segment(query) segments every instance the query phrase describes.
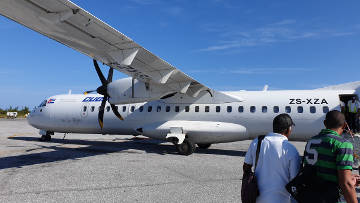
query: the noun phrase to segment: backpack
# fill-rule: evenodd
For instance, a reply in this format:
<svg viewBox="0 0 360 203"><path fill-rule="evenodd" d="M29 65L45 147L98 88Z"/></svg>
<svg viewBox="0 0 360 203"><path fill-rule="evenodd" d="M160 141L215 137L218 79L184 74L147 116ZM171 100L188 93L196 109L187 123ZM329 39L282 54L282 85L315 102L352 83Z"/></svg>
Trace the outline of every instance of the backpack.
<svg viewBox="0 0 360 203"><path fill-rule="evenodd" d="M257 146L255 163L254 172L253 172L244 173L242 181L241 196L242 203L254 203L256 202L256 198L260 195L259 191L256 178L255 173L254 173L256 169L260 151L261 143L265 136L259 136Z"/></svg>
<svg viewBox="0 0 360 203"><path fill-rule="evenodd" d="M295 200L299 203L335 203L340 198L338 185L335 183L329 182L322 179L317 176L317 171L316 167L311 165L307 165L303 166L304 162L304 155L302 162L299 172L296 177L292 180L285 186L287 190Z"/></svg>

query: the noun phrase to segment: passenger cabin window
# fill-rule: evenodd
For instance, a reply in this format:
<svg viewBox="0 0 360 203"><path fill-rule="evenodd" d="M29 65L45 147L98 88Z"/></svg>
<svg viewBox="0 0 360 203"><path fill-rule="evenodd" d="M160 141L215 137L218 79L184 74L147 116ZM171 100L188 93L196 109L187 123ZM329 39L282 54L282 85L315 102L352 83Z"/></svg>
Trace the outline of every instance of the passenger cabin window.
<svg viewBox="0 0 360 203"><path fill-rule="evenodd" d="M190 111L190 107L189 106L185 106L185 112L189 112Z"/></svg>
<svg viewBox="0 0 360 203"><path fill-rule="evenodd" d="M323 109L323 113L328 113L329 111L329 107L328 106L324 106Z"/></svg>
<svg viewBox="0 0 360 203"><path fill-rule="evenodd" d="M279 106L274 106L273 109L274 114L275 113L279 113Z"/></svg>
<svg viewBox="0 0 360 203"><path fill-rule="evenodd" d="M314 106L310 106L310 112L312 113L316 113L316 107Z"/></svg>
<svg viewBox="0 0 360 203"><path fill-rule="evenodd" d="M135 106L131 106L131 107L130 111L133 112L135 111Z"/></svg>
<svg viewBox="0 0 360 203"><path fill-rule="evenodd" d="M86 112L87 110L87 106L83 106L83 112Z"/></svg>
<svg viewBox="0 0 360 203"><path fill-rule="evenodd" d="M232 112L232 106L227 106L227 111L228 113Z"/></svg>
<svg viewBox="0 0 360 203"><path fill-rule="evenodd" d="M126 106L123 106L122 109L123 112L126 112Z"/></svg>
<svg viewBox="0 0 360 203"><path fill-rule="evenodd" d="M238 112L243 113L244 111L244 107L243 106L239 106L238 108Z"/></svg>
<svg viewBox="0 0 360 203"><path fill-rule="evenodd" d="M142 112L143 112L144 106L140 106L139 111Z"/></svg>
<svg viewBox="0 0 360 203"><path fill-rule="evenodd" d="M199 106L195 106L195 112L199 112Z"/></svg>
<svg viewBox="0 0 360 203"><path fill-rule="evenodd" d="M152 106L148 106L148 112L151 112L152 110Z"/></svg>
<svg viewBox="0 0 360 203"><path fill-rule="evenodd" d="M106 109L107 112L111 111L110 110L110 106L107 106Z"/></svg>
<svg viewBox="0 0 360 203"><path fill-rule="evenodd" d="M250 112L253 113L257 112L256 111L256 107L255 106L251 106L250 108Z"/></svg>
<svg viewBox="0 0 360 203"><path fill-rule="evenodd" d="M303 113L303 107L302 106L298 106L297 109L298 113Z"/></svg>
<svg viewBox="0 0 360 203"><path fill-rule="evenodd" d="M175 106L175 112L179 112L180 111L180 107L179 106Z"/></svg>
<svg viewBox="0 0 360 203"><path fill-rule="evenodd" d="M205 106L205 112L209 112L210 111L210 107L209 106Z"/></svg>
<svg viewBox="0 0 360 203"><path fill-rule="evenodd" d="M291 113L291 107L290 106L286 106L285 109L286 114L287 113Z"/></svg>
<svg viewBox="0 0 360 203"><path fill-rule="evenodd" d="M157 112L161 112L161 106L157 106Z"/></svg>
<svg viewBox="0 0 360 203"><path fill-rule="evenodd" d="M216 112L220 112L221 108L220 106L216 106Z"/></svg>
<svg viewBox="0 0 360 203"><path fill-rule="evenodd" d="M166 112L170 112L170 106L166 106Z"/></svg>
<svg viewBox="0 0 360 203"><path fill-rule="evenodd" d="M95 106L91 106L91 112L94 112L95 108Z"/></svg>
<svg viewBox="0 0 360 203"><path fill-rule="evenodd" d="M262 113L267 113L267 106L262 106Z"/></svg>

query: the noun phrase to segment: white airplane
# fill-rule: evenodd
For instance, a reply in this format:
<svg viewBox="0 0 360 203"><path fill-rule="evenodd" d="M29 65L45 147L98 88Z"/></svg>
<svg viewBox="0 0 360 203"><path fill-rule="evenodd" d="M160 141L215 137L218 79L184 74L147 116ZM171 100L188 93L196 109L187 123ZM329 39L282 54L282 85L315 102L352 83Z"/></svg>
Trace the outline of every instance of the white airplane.
<svg viewBox="0 0 360 203"><path fill-rule="evenodd" d="M34 127L39 129L43 140L50 140L54 132L68 133L144 135L151 138L167 140L173 142L180 154L188 155L194 152L196 145L201 148L208 148L211 144L237 141L251 139L268 132L272 130L272 120L278 113L288 113L293 119L296 125L293 134L290 138L294 140L305 140L316 134L323 126L324 117L327 112L334 109L340 110L340 100L345 102L354 95L358 98L360 87L360 82L351 83L314 90L276 91L267 91L267 87L262 91L219 92L211 89L193 79L147 50L126 36L98 19L72 2L65 0L0 0L0 14L82 53L87 55L94 60L94 65L102 85L97 90L86 92L86 95L58 95L50 97L46 100L28 116L28 122ZM113 69L129 75L129 78L112 81ZM107 79L102 73L98 65L97 60L110 67Z"/></svg>

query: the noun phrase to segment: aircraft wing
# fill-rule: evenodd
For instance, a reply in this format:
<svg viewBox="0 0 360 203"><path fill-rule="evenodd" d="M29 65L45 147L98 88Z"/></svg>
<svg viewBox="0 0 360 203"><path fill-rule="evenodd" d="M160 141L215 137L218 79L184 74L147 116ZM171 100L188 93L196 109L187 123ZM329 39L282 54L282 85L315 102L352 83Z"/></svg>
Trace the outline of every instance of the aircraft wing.
<svg viewBox="0 0 360 203"><path fill-rule="evenodd" d="M125 35L100 20L91 14L70 1L64 0L0 0L0 14L44 35L93 58L119 71L144 82L163 85L175 92L185 93L191 96L195 97L202 91L209 91L210 89L185 74L176 68L144 48Z"/></svg>

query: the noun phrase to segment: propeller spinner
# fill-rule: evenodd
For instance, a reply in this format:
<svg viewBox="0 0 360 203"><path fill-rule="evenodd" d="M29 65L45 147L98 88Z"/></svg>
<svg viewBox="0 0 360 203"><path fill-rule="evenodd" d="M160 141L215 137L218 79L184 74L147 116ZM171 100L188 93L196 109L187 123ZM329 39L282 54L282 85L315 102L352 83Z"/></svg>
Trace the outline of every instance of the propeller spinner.
<svg viewBox="0 0 360 203"><path fill-rule="evenodd" d="M102 84L102 85L95 90L87 91L83 93L86 94L96 92L104 96L101 104L99 110L98 117L98 121L101 128L102 130L103 126L103 123L104 111L106 103L110 97L107 91L107 88L108 84L112 82L113 74L113 68L110 67L107 79L104 76L100 69L98 64L96 60L94 59L93 61L95 69ZM124 120L123 118L118 111L118 109L114 104L110 104L111 108L113 112L120 120Z"/></svg>

